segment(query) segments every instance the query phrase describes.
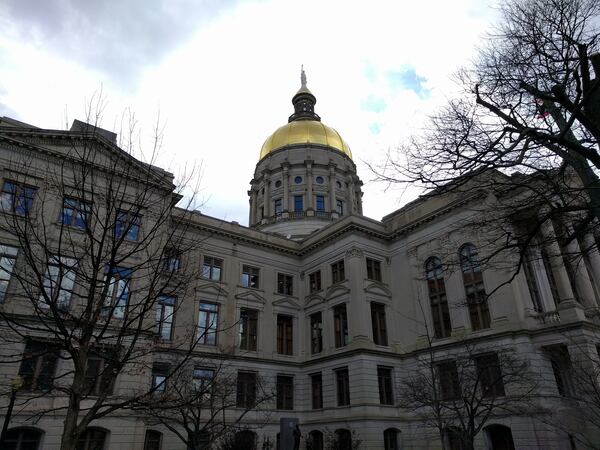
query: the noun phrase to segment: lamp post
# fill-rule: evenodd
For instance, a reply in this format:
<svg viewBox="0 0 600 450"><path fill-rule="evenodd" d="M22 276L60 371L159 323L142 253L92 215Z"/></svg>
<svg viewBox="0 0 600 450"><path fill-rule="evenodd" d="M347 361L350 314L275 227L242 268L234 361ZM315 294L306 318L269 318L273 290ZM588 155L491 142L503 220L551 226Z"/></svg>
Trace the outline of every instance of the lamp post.
<svg viewBox="0 0 600 450"><path fill-rule="evenodd" d="M0 448L4 448L2 446L5 440L12 413L16 396L23 384L23 380L19 375L11 380L10 384L11 390L10 398L5 417L4 422L0 436Z"/></svg>

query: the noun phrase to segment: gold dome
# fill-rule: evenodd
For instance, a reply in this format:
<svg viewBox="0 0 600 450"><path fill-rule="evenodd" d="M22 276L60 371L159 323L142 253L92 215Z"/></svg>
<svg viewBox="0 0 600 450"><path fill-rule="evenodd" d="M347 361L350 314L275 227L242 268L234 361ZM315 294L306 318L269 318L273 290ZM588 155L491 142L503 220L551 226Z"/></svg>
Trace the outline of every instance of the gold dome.
<svg viewBox="0 0 600 450"><path fill-rule="evenodd" d="M302 144L313 144L331 147L343 153L351 159L353 158L349 147L336 130L323 124L319 121L313 120L298 120L290 122L276 130L272 135L267 138L262 147L260 154L261 160L269 154L274 151L289 145Z"/></svg>

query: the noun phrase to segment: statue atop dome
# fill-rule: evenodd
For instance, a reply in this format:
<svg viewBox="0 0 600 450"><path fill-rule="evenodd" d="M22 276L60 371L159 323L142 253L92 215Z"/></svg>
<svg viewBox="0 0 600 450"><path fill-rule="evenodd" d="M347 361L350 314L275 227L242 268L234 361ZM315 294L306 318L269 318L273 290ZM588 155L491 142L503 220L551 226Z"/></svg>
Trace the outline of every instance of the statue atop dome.
<svg viewBox="0 0 600 450"><path fill-rule="evenodd" d="M307 78L302 64L301 66L301 88L307 89Z"/></svg>

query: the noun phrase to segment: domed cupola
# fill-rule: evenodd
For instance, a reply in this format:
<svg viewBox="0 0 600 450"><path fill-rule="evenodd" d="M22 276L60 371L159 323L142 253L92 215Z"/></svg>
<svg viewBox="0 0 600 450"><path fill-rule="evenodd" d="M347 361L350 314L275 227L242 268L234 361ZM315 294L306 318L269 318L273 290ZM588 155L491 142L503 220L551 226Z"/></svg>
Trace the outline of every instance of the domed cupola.
<svg viewBox="0 0 600 450"><path fill-rule="evenodd" d="M250 226L284 235L293 239L302 239L314 231L343 216L351 214L362 214L362 183L357 176L350 149L337 131L321 122L321 118L315 112L316 98L307 86L306 73L301 69L301 86L292 99L294 110L286 124L279 128L266 139L262 147L249 193L250 197Z"/></svg>

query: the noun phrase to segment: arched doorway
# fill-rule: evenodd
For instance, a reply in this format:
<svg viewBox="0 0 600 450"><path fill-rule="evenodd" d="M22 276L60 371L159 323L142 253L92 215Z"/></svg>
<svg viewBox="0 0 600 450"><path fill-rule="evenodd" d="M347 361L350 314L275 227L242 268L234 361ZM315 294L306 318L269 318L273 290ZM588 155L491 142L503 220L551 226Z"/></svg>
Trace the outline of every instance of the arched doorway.
<svg viewBox="0 0 600 450"><path fill-rule="evenodd" d="M316 430L314 430L309 433L309 438L306 443L307 450L324 450L324 445L323 432Z"/></svg>
<svg viewBox="0 0 600 450"><path fill-rule="evenodd" d="M514 442L513 441L511 430L509 427L502 425L491 425L485 428L489 444L491 450L515 450Z"/></svg>

